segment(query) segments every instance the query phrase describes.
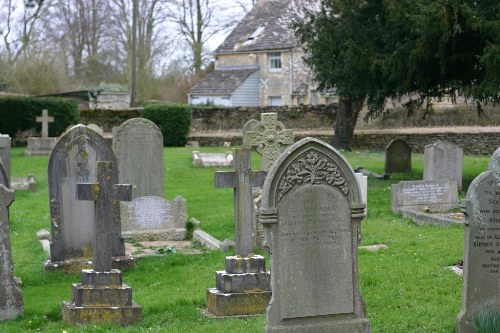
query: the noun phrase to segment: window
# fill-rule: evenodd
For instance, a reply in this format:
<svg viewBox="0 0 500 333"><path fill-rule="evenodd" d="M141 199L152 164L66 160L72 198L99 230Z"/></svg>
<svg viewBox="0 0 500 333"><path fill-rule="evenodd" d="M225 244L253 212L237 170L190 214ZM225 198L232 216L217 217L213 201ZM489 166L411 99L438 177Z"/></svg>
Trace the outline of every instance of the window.
<svg viewBox="0 0 500 333"><path fill-rule="evenodd" d="M275 71L273 72L281 71L282 66L281 61L281 52L270 52L269 54L268 52L269 66L269 71Z"/></svg>
<svg viewBox="0 0 500 333"><path fill-rule="evenodd" d="M269 106L282 106L283 104L283 102L281 96L269 96Z"/></svg>

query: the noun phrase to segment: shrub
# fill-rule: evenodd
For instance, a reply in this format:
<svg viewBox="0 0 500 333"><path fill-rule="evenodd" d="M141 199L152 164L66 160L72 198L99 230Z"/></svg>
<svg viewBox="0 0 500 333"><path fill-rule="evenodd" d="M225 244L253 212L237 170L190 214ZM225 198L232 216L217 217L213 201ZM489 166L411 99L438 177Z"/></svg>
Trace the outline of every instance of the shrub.
<svg viewBox="0 0 500 333"><path fill-rule="evenodd" d="M159 127L162 133L164 146L183 146L186 144L191 122L191 108L189 105L179 104L153 104L145 107L143 113L143 117L152 121Z"/></svg>
<svg viewBox="0 0 500 333"><path fill-rule="evenodd" d="M49 124L49 136L56 137L62 134L69 125L73 125L79 123L79 113L76 101L64 98L48 97L39 98L35 97L4 97L0 99L0 133L9 134L12 138L19 132L34 129L40 134L42 124L36 122L36 117L41 115L43 109L47 109L49 116L54 117L54 122Z"/></svg>

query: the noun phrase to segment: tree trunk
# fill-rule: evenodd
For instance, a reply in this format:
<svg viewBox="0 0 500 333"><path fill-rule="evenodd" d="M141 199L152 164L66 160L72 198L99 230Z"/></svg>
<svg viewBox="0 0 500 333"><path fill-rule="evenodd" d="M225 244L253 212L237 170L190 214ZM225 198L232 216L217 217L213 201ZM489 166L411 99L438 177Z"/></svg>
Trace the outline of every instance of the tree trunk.
<svg viewBox="0 0 500 333"><path fill-rule="evenodd" d="M357 120L361 109L362 103L356 102L351 98L342 95L339 99L339 104L338 104L336 121L334 127L334 135L332 144L335 148L339 149L343 149L351 151L350 145L351 139L353 135Z"/></svg>

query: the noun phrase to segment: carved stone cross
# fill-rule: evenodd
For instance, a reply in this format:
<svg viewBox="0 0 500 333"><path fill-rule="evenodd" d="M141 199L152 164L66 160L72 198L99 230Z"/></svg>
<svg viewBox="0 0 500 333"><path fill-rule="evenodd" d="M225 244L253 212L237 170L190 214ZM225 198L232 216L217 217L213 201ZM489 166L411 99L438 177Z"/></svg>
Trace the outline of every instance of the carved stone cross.
<svg viewBox="0 0 500 333"><path fill-rule="evenodd" d="M277 120L277 113L261 113L261 121L252 126L254 130L244 132L244 145L248 147L253 147L258 153L262 155L261 162L261 170L269 171L274 162L278 157L282 150L283 146L292 144L294 141L293 131L289 129L285 129L285 126Z"/></svg>
<svg viewBox="0 0 500 333"><path fill-rule="evenodd" d="M112 224L113 217L112 212L113 201L128 201L132 200L132 185L118 184L113 184L112 179L112 162L106 161L97 161L97 181L94 183L81 183L77 184L77 194L79 200L95 201L94 212L95 216L94 223L93 248L93 259L94 271L99 272L103 272L110 271L112 267L112 239L113 235Z"/></svg>
<svg viewBox="0 0 500 333"><path fill-rule="evenodd" d="M263 185L267 172L263 171L251 171L251 152L249 148L233 148L234 161L233 161L234 171L226 172L215 172L215 188L234 188L234 211L236 246L236 254L240 256L248 256L253 253L255 231L253 221L253 208L252 187L260 187Z"/></svg>
<svg viewBox="0 0 500 333"><path fill-rule="evenodd" d="M44 109L42 111L42 116L40 117L36 117L36 122L38 122L42 123L42 130L41 132L42 138L47 138L48 136L48 125L49 121L50 123L54 122L54 117L49 117L48 114L48 110Z"/></svg>

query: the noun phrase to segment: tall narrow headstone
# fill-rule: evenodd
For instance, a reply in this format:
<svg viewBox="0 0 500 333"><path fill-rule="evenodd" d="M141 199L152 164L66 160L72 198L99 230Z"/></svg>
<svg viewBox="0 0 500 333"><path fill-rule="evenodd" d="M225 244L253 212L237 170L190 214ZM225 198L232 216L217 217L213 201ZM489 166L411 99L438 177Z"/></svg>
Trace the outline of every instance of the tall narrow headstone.
<svg viewBox="0 0 500 333"><path fill-rule="evenodd" d="M499 286L500 276L500 149L497 149L492 156L488 170L476 177L469 187L466 198L462 203L462 210L465 215L465 235L463 273L462 302L461 310L457 318L457 333L491 332L487 329L480 330L473 327L475 321L481 322L478 317L482 315L486 320L481 321L487 325L489 316L491 326L491 320L495 315L497 320L500 307L500 290Z"/></svg>
<svg viewBox="0 0 500 333"><path fill-rule="evenodd" d="M113 223L113 217L109 212L117 201L130 201L132 196L132 185L114 184L113 178L115 170L114 162L106 161L98 161L96 179L95 183L77 183L78 200L86 200L94 202L94 209L95 221L93 231L93 269L82 269L82 283L73 285L73 294L72 301L63 302L62 317L65 322L81 325L91 323L114 323L120 325L126 325L134 323L141 319L142 313L141 307L132 301L132 292L131 288L122 283L122 275L120 271L112 268L112 244L114 236Z"/></svg>
<svg viewBox="0 0 500 333"><path fill-rule="evenodd" d="M14 200L14 191L7 188L3 182L0 185L0 269L0 321L12 320L22 315L24 310L23 305L23 296L18 284L14 278L10 238L8 208ZM0 163L0 169L4 170Z"/></svg>
<svg viewBox="0 0 500 333"><path fill-rule="evenodd" d="M60 138L55 146L49 159L48 174L52 238L50 248L50 259L45 265L45 270L81 270L81 266L92 257L92 238L94 226L94 203L76 200L76 184L93 180L96 176L96 161L112 161L112 179L116 184L118 180L118 172L116 159L110 144L97 133L83 125L78 125L73 127ZM120 212L120 206L118 201L114 201L108 212L112 217L111 228L113 236L110 240L112 247L112 252L117 264L127 265L131 262L125 257L125 248L123 239L121 235Z"/></svg>
<svg viewBox="0 0 500 333"><path fill-rule="evenodd" d="M411 147L404 140L400 139L395 139L390 142L385 149L385 173L402 172L411 172Z"/></svg>
<svg viewBox="0 0 500 333"><path fill-rule="evenodd" d="M449 142L441 141L426 146L424 154L424 169L423 180L431 180L448 179L457 182L458 188L462 187L463 152L462 148Z"/></svg>
<svg viewBox="0 0 500 333"><path fill-rule="evenodd" d="M265 257L253 254L255 233L253 221L253 211L252 186L262 186L267 172L251 170L251 153L249 148L238 148L233 150L234 160L234 170L230 172L216 172L215 179L215 185L219 188L234 188L234 208L236 256L226 256L225 271L216 271L216 288L207 288L207 310L214 316L235 316L259 314L264 312L268 304L271 295L270 288L270 276L265 267Z"/></svg>
<svg viewBox="0 0 500 333"><path fill-rule="evenodd" d="M281 152L294 142L294 138L293 131L285 128L283 124L277 120L277 113L261 113L261 122L255 123L255 120L251 120L244 126L243 139L243 146L253 148L261 155L261 170L268 171Z"/></svg>
<svg viewBox="0 0 500 333"><path fill-rule="evenodd" d="M126 121L116 130L113 136L113 148L117 159L119 171L119 179L121 183L125 183L132 184L134 189L134 199L145 196L164 196L163 141L162 135L160 130L152 121L142 118L134 118Z"/></svg>
<svg viewBox="0 0 500 333"><path fill-rule="evenodd" d="M8 180L10 181L10 164L11 140L10 136L5 134L0 134L0 161L3 165Z"/></svg>
<svg viewBox="0 0 500 333"><path fill-rule="evenodd" d="M360 223L365 215L360 191L353 171L343 156L330 146L314 138L305 138L288 148L277 160L268 174L263 189L263 196L260 220L264 227L266 243L271 252L272 292L272 299L267 310L266 332L299 332L303 333L318 332L354 332L361 333L370 332L370 323L366 316L364 302L359 291L358 260L357 252Z"/></svg>

